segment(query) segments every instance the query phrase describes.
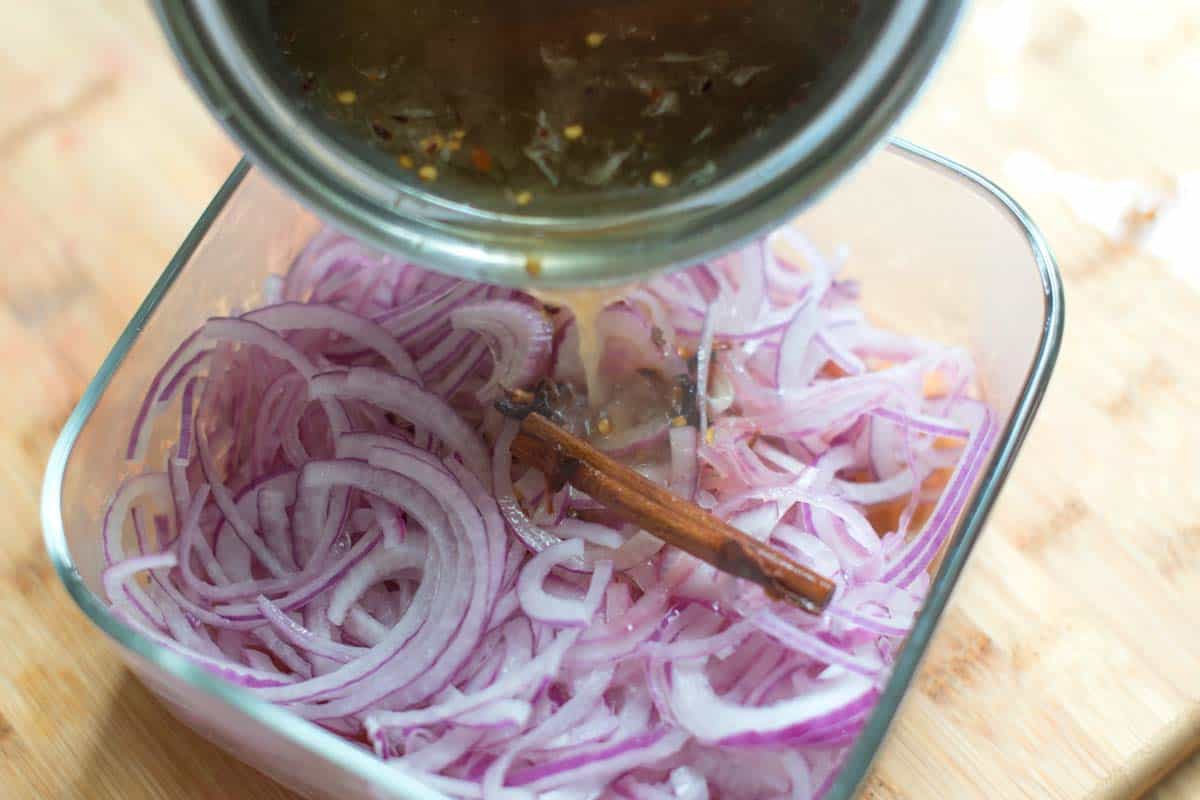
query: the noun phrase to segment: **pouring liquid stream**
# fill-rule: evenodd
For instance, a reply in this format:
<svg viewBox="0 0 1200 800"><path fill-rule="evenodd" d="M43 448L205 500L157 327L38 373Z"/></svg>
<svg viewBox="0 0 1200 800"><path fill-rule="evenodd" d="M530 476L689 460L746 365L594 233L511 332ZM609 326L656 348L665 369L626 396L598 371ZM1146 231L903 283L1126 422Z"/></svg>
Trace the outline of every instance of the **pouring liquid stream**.
<svg viewBox="0 0 1200 800"><path fill-rule="evenodd" d="M572 313L579 343L579 354L584 370L589 406L595 412L609 399L610 386L600 378L599 370L602 353L602 344L597 328L598 315L609 305L625 296L629 286L605 286L568 289L528 289L538 300L547 305L564 307Z"/></svg>

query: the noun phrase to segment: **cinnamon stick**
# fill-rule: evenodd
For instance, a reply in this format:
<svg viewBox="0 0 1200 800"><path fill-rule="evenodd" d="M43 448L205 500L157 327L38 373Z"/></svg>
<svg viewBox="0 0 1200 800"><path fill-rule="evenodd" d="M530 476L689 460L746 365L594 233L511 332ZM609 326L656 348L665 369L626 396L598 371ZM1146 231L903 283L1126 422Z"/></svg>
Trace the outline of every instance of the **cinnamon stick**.
<svg viewBox="0 0 1200 800"><path fill-rule="evenodd" d="M814 614L827 607L835 587L832 581L796 562L778 550L751 537L617 461L563 429L537 411L529 411L521 421L521 432L512 445L513 456L545 473L552 484L569 483L635 525L723 571L761 585L771 596L785 598Z"/></svg>

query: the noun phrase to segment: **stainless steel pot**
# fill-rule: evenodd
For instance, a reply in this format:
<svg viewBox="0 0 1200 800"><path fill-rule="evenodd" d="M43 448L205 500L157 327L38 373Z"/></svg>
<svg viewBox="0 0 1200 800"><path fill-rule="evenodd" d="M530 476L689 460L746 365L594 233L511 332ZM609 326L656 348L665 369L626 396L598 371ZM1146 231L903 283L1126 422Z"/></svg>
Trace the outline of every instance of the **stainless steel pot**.
<svg viewBox="0 0 1200 800"><path fill-rule="evenodd" d="M406 180L374 153L340 136L300 102L279 59L271 57L274 47L266 21L265 0L155 0L161 22L192 81L218 118L254 161L330 222L386 250L400 253L432 268L463 277L513 285L555 287L623 281L702 258L765 231L815 199L878 143L915 96L934 66L960 15L962 0L864 0L863 21L839 65L812 93L819 107L800 116L785 115L764 135L730 158L713 180L694 189L673 191L650 203L601 196L585 208L549 205L521 215L439 195L418 180Z"/></svg>

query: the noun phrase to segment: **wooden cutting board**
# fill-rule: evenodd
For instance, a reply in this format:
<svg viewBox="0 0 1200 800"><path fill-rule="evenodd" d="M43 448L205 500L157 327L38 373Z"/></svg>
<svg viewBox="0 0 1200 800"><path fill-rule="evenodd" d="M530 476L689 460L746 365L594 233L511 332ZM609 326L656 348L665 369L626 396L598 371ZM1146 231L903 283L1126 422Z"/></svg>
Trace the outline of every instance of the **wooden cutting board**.
<svg viewBox="0 0 1200 800"><path fill-rule="evenodd" d="M1113 239L1101 234L1119 178L1135 179L1169 199L1174 174L1200 169L1194 138L1200 127L1200 13L1186 0L1131 5L1112 0L994 0L979 3L935 85L903 129L907 135L981 169L1012 189L1041 222L1059 256L1067 284L1069 331L1057 373L1032 435L963 580L865 796L879 800L947 798L1122 800L1146 788L1200 740L1200 366L1200 259L1154 262L1130 235ZM0 359L0 507L7 513L0 548L0 796L7 798L284 798L290 795L180 726L120 665L107 643L73 607L44 558L36 509L42 469L53 439L118 332L238 156L178 77L143 0L8 2L0 31ZM1192 762L1157 793L1160 800L1200 797L1200 763ZM1142 214L1141 235L1180 215L1161 203L1158 222Z"/></svg>

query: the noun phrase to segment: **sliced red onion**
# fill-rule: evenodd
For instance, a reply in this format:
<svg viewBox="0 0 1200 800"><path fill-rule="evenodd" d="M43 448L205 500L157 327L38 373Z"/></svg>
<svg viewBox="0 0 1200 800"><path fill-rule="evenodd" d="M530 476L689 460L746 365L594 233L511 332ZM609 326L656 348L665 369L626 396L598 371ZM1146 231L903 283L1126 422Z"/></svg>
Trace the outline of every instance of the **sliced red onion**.
<svg viewBox="0 0 1200 800"><path fill-rule="evenodd" d="M496 300L459 307L450 314L451 325L457 330L473 331L483 336L491 347L494 367L491 378L476 392L481 402L487 403L496 399L503 388L521 388L543 376L547 370L554 330L541 306L510 300Z"/></svg>
<svg viewBox="0 0 1200 800"><path fill-rule="evenodd" d="M699 338L696 354L696 369L697 373L696 394L699 416L700 436L707 436L709 407L708 392L713 340L715 329L716 314L714 306L710 306L704 318Z"/></svg>
<svg viewBox="0 0 1200 800"><path fill-rule="evenodd" d="M125 480L117 490L106 509L102 524L101 538L102 550L106 565L113 566L125 559L123 540L124 526L134 504L146 498L161 498L169 492L167 474L151 472L133 476Z"/></svg>
<svg viewBox="0 0 1200 800"><path fill-rule="evenodd" d="M672 427L669 433L670 455L670 467L669 488L676 494L689 500L693 499L698 487L699 467L697 456L697 430L689 426Z"/></svg>
<svg viewBox="0 0 1200 800"><path fill-rule="evenodd" d="M292 619L267 598L260 596L257 601L264 618L283 639L304 652L341 663L345 663L364 654L364 648L341 644L308 629Z"/></svg>
<svg viewBox="0 0 1200 800"><path fill-rule="evenodd" d="M262 308L245 314L242 318L261 324L275 331L294 330L315 330L348 338L354 340L378 353L395 373L410 380L419 381L419 376L412 358L384 327L373 321L334 306L313 304L283 303Z"/></svg>
<svg viewBox="0 0 1200 800"><path fill-rule="evenodd" d="M412 537L405 543L375 552L355 565L331 593L329 607L326 612L333 625L343 625L349 612L369 587L384 579L396 577L407 570L416 570L426 562L425 542Z"/></svg>
<svg viewBox="0 0 1200 800"><path fill-rule="evenodd" d="M159 629L166 629L167 623L162 611L139 584L130 580L137 573L153 569L174 567L177 562L173 554L168 553L133 557L106 568L102 573L101 580L110 602L116 608L131 616L135 614L140 616L143 624Z"/></svg>
<svg viewBox="0 0 1200 800"><path fill-rule="evenodd" d="M378 712L368 718L368 730L390 728L410 728L457 716L530 687L541 688L549 677L555 674L567 650L578 638L579 630L568 630L557 634L550 644L534 658L515 670L511 670L483 690L471 695L462 695L440 704L434 704L424 709L400 712ZM611 568L598 568L592 574L583 603L584 612L590 615L595 613L606 586L611 577Z"/></svg>
<svg viewBox="0 0 1200 800"><path fill-rule="evenodd" d="M663 408L636 409L645 422L596 438L596 444L649 477L838 582L835 600L820 618L803 614L634 528L571 486L549 495L546 478L512 461L511 446L519 426L489 408L500 390L556 379L586 392L575 319L520 292L452 279L382 256L331 230L316 236L286 276L268 279L263 308L210 320L168 356L132 421L127 456L140 461L169 419L175 424L164 472L141 471L118 486L101 524L104 589L118 616L169 650L361 745L445 794L466 798L555 796L709 800L785 796L809 800L826 792L870 712L929 586L928 573L978 478L997 431L996 416L973 396L974 369L964 351L874 328L857 305L858 286L839 278L840 259L827 259L794 230L782 229L764 242L633 289L597 316L601 380L620 382L643 369L664 379ZM671 425L669 386L687 375L688 352L695 352L699 427ZM904 505L895 530L876 530L873 510L882 503ZM927 478L952 469L944 490L927 489Z"/></svg>
<svg viewBox="0 0 1200 800"><path fill-rule="evenodd" d="M804 630L769 612L761 612L750 617L750 623L789 649L804 653L819 663L831 664L839 666L851 672L871 678L878 676L882 670L883 665L873 658L864 658L853 653L848 653L824 640L819 636Z"/></svg>
<svg viewBox="0 0 1200 800"><path fill-rule="evenodd" d="M608 560L611 560L611 551L615 551L624 545L627 541L618 530L603 524L588 522L570 517L566 517L556 524L555 533L569 540L576 539L588 544L596 545L604 550L609 551ZM571 565L563 564L569 569Z"/></svg>
<svg viewBox="0 0 1200 800"><path fill-rule="evenodd" d="M106 592L116 611L130 623L138 627L142 633L170 651L180 654L205 669L240 686L253 689L285 685L295 681L294 677L279 672L268 672L213 657L182 646L172 638L163 635L154 628L131 616L123 609L121 599L129 585L129 581L139 572L160 569L169 569L177 563L173 553L164 553L130 558L107 569L102 577Z"/></svg>
<svg viewBox="0 0 1200 800"><path fill-rule="evenodd" d="M496 493L496 501L511 531L534 553L540 553L563 540L559 536L549 533L532 522L521 508L514 494L510 472L512 464L510 448L520 428L514 421L507 421L498 439L493 458L493 486ZM580 571L586 567L581 559L569 565Z"/></svg>
<svg viewBox="0 0 1200 800"><path fill-rule="evenodd" d="M624 571L649 562L664 546L663 541L643 531L638 531L630 537L611 555L615 568Z"/></svg>
<svg viewBox="0 0 1200 800"><path fill-rule="evenodd" d="M517 582L517 594L522 610L533 620L556 627L569 628L583 628L590 622L591 615L583 599L573 600L550 594L543 586L547 576L554 567L582 559L584 552L584 542L579 539L567 539L549 547L534 556L523 568Z"/></svg>
<svg viewBox="0 0 1200 800"><path fill-rule="evenodd" d="M347 373L326 373L313 378L311 389L315 397L328 396L364 400L394 413L403 415L421 428L432 432L454 452L458 454L477 476L490 481L488 467L489 461L479 437L442 399L424 390L414 382L371 368L355 368Z"/></svg>
<svg viewBox="0 0 1200 800"><path fill-rule="evenodd" d="M576 782L607 782L642 764L667 758L677 752L688 739L685 733L662 726L586 752L513 772L508 779L512 785L524 787L536 792L542 792Z"/></svg>
<svg viewBox="0 0 1200 800"><path fill-rule="evenodd" d="M823 683L822 691L799 696L776 704L748 707L730 702L717 695L700 667L684 663L672 668L670 701L674 719L701 742L720 743L730 746L769 746L782 744L817 727L857 713L871 701L875 693L872 681L845 671L830 669L818 683Z"/></svg>

